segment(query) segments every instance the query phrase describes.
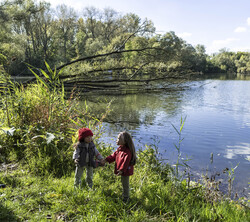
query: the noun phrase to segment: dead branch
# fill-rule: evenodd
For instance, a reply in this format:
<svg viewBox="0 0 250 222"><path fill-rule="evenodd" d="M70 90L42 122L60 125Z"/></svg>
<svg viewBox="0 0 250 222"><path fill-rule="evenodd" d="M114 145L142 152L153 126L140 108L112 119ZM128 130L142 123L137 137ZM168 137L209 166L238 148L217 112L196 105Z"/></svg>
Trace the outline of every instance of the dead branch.
<svg viewBox="0 0 250 222"><path fill-rule="evenodd" d="M151 47L147 47L149 48L136 49L124 50L118 50L107 53L94 55L93 56L89 56L77 59L70 62L64 64L58 67L57 66L57 70L59 70L67 66L78 62L83 61L91 60L97 58L108 56L115 54L118 54L132 52L141 52L147 50L165 50L163 49Z"/></svg>

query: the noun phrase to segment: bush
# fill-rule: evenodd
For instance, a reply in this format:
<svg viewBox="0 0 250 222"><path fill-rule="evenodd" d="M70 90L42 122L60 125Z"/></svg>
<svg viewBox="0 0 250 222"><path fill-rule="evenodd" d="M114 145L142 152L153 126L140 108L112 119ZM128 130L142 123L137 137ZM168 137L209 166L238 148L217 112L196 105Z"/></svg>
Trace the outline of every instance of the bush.
<svg viewBox="0 0 250 222"><path fill-rule="evenodd" d="M78 110L78 106L77 97L70 96L66 99L63 86L59 80L59 73L51 70L47 63L48 74L41 70L45 77L46 81L34 73L37 78L37 84L31 84L25 87L22 85L16 85L11 82L7 83L12 85L12 90L4 91L5 96L1 98L2 109L0 111L0 115L2 122L0 126L0 147L1 157L0 162L20 161L25 164L31 172L40 175L52 174L58 176L64 175L71 171L74 166L72 161L73 145L77 140L76 129L82 127L89 127L98 135L101 129L99 120L88 113L87 108L85 112Z"/></svg>

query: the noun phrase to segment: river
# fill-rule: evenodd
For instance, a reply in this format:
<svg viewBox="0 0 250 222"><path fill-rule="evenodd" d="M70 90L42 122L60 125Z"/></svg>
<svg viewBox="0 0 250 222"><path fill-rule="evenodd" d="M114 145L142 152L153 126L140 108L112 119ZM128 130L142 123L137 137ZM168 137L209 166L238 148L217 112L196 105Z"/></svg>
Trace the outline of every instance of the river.
<svg viewBox="0 0 250 222"><path fill-rule="evenodd" d="M207 174L209 176L219 173L216 177L217 180L222 182L220 186L223 191L227 192L228 179L229 173L223 173L223 170L228 169L234 179L233 184L233 191L240 196L246 196L249 200L250 163L250 79L239 77L228 78L224 75L193 81L188 81L182 84L184 90L169 91L122 95L101 95L91 94L86 97L93 109L98 112L108 101L113 100L111 107L112 111L107 117L103 125L105 130L101 140L116 148L115 140L119 132L127 129L132 135L137 149L143 149L145 144L157 146L165 159L171 165L176 163L177 157L176 149L174 144L178 145L178 135L174 127L179 128L181 118L186 120L181 135L184 139L181 143L180 147L182 158L187 158L192 159L186 162L191 167L192 179L197 181L203 175Z"/></svg>

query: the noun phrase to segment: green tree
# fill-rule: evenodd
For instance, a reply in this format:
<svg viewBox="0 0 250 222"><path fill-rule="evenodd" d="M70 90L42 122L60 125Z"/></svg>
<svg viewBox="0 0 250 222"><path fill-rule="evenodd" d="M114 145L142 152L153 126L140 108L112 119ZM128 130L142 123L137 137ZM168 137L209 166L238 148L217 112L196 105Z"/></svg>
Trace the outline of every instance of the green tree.
<svg viewBox="0 0 250 222"><path fill-rule="evenodd" d="M237 68L237 72L240 73L246 74L250 73L250 53L244 52L238 52L236 55L237 59L235 61L235 65Z"/></svg>
<svg viewBox="0 0 250 222"><path fill-rule="evenodd" d="M198 44L195 48L196 52L196 71L206 72L207 66L207 57L205 47L206 46Z"/></svg>
<svg viewBox="0 0 250 222"><path fill-rule="evenodd" d="M59 5L56 12L57 20L56 18L53 24L53 28L57 31L55 31L55 38L53 39L52 48L57 51L56 52L58 57L57 60L64 63L69 61L76 56L75 43L75 35L76 29L77 15L74 9L65 5Z"/></svg>
<svg viewBox="0 0 250 222"><path fill-rule="evenodd" d="M48 52L49 40L50 38L48 28L51 22L51 17L49 11L50 7L49 3L43 2L39 2L39 4L35 4L35 2L31 0L18 0L20 1L7 2L10 4L5 4L4 11L6 15L7 19L5 19L3 28L5 35L0 36L1 46L2 52L6 54L6 56L11 58L15 58L15 60L8 71L12 74L17 73L21 70L21 74L25 74L27 70L23 62L27 62L37 66L42 66L42 60L47 58Z"/></svg>
<svg viewBox="0 0 250 222"><path fill-rule="evenodd" d="M220 72L229 72L233 73L237 71L235 66L234 59L234 54L236 53L230 52L226 49L221 49L218 53L213 56L212 56L211 60L212 64L220 70Z"/></svg>

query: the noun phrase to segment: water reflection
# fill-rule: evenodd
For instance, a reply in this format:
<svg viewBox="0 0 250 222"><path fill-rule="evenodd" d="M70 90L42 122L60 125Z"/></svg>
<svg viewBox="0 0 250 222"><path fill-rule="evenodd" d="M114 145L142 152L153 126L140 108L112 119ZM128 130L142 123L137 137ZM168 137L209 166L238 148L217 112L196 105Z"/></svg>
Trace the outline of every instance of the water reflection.
<svg viewBox="0 0 250 222"><path fill-rule="evenodd" d="M154 123L159 121L159 117L164 116L166 118L175 116L181 106L184 98L182 94L184 92L177 92L170 94L166 93L148 94L150 93L142 94L138 94L122 96L97 96L88 96L88 105L92 108L93 112L98 113L103 113L108 100L109 101L113 100L112 105L112 110L110 114L105 118L105 122L112 123L121 127L125 129L130 129L134 130L143 124L148 125L153 125ZM114 125L110 125L111 129ZM98 106L95 105L98 104Z"/></svg>
<svg viewBox="0 0 250 222"><path fill-rule="evenodd" d="M244 155L244 156L246 160L250 161L250 143L241 143L241 144L233 146L227 146L225 158L230 159L238 158L237 157L237 155Z"/></svg>

